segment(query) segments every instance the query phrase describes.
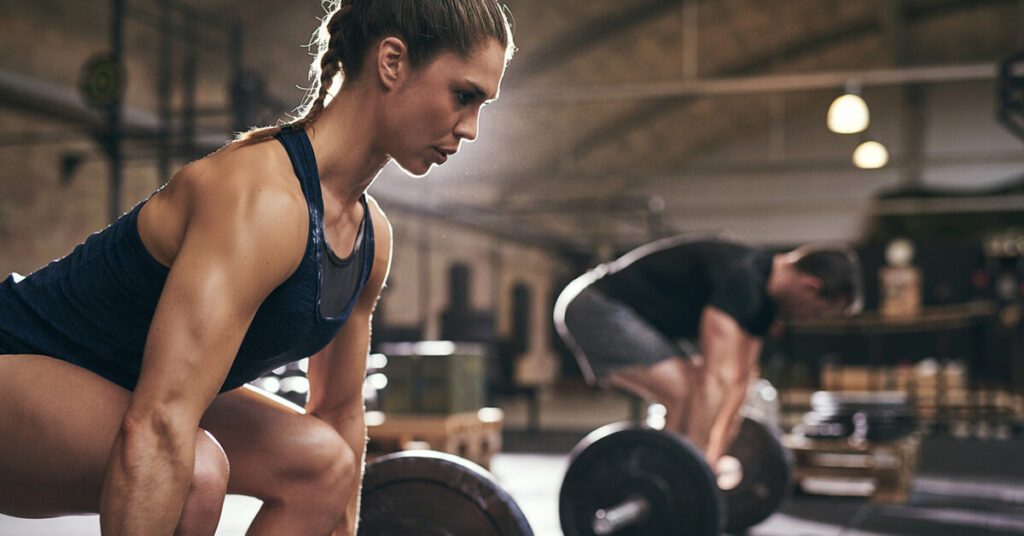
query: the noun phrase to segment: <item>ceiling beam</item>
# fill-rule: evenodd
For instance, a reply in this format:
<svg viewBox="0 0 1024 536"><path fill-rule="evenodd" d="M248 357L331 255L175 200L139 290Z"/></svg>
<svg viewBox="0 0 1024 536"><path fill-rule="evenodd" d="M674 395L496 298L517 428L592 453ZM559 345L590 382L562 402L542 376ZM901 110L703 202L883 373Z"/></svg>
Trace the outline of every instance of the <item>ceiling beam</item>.
<svg viewBox="0 0 1024 536"><path fill-rule="evenodd" d="M713 162L687 165L679 169L633 169L629 171L600 173L548 175L544 177L545 184L555 182L569 190L610 179L633 185L643 184L650 190L658 191L663 184L686 184L713 178L780 175L785 176L807 175L812 178L836 172L867 175L889 172L902 169L907 163L897 153L885 168L881 170L862 170L852 167L849 158L813 158L778 160L758 160L738 162ZM640 194L615 196L615 203L602 195L565 198L558 198L545 191L540 200L528 195L509 195L501 209L514 213L543 213L547 207L557 210L567 207L611 207L623 211L633 208L639 210ZM929 168L941 168L971 166L1024 166L1024 152L1016 150L994 150L988 151L925 154L922 163Z"/></svg>
<svg viewBox="0 0 1024 536"><path fill-rule="evenodd" d="M901 86L908 84L930 84L993 80L998 76L998 65L994 63L975 63L977 64L945 65L807 73L755 75L636 84L538 89L522 89L505 97L517 104L556 103L580 103L589 102L654 99L673 97L724 97L740 95L789 93L843 88L848 82L855 82L861 87Z"/></svg>
<svg viewBox="0 0 1024 536"><path fill-rule="evenodd" d="M558 37L546 43L530 48L530 52L514 63L516 70L521 68L525 76L520 75L511 85L526 84L530 77L547 72L567 63L594 47L617 35L629 31L647 21L679 7L679 0L633 0L619 3L623 8L613 13L592 19L583 21L574 28L559 33Z"/></svg>
<svg viewBox="0 0 1024 536"><path fill-rule="evenodd" d="M796 58L853 40L882 34L883 24L877 15L871 14L854 21L842 29L826 31L789 44L781 50L770 50L745 62L723 70L721 76L742 76L758 72L766 65L773 64L778 57ZM577 157L597 148L610 139L618 139L635 129L646 126L652 121L693 102L695 96L683 95L647 99L629 111L624 112L595 128L578 143L575 150ZM993 4L1014 5L1012 0L944 0L925 3L913 3L907 6L905 17L906 23L910 25L961 10L975 9Z"/></svg>

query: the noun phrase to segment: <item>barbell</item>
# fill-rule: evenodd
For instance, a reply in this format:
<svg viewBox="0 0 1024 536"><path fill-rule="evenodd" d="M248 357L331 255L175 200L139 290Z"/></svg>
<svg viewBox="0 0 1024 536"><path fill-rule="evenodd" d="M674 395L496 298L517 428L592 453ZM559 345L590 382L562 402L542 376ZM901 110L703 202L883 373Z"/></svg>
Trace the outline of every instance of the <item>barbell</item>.
<svg viewBox="0 0 1024 536"><path fill-rule="evenodd" d="M361 496L359 534L366 536L406 536L412 534L427 536L532 536L533 532L518 505L485 469L469 461L450 454L425 450L400 452L384 456L367 465L364 475Z"/></svg>
<svg viewBox="0 0 1024 536"><path fill-rule="evenodd" d="M790 487L790 458L774 430L752 418L744 417L735 440L719 464L716 478L700 452L680 435L625 423L611 424L592 432L575 447L560 491L559 512L564 536L619 535L717 535L720 531L740 532L764 520L781 505Z"/></svg>

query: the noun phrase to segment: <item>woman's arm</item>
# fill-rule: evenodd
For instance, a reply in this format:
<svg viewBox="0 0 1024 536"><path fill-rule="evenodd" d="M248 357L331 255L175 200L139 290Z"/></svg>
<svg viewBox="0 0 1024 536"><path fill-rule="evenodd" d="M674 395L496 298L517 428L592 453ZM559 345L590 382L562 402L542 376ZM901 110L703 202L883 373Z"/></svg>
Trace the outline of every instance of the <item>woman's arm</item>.
<svg viewBox="0 0 1024 536"><path fill-rule="evenodd" d="M176 254L149 329L139 379L114 446L101 497L101 525L104 534L172 534L178 521L193 471L196 430L201 416L220 389L249 325L263 298L294 271L302 257L308 225L304 203L298 204L288 190L256 187L252 181L218 177L222 181L190 189L182 208L187 214L187 229Z"/></svg>
<svg viewBox="0 0 1024 536"><path fill-rule="evenodd" d="M358 518L362 465L367 437L364 416L363 388L370 338L372 313L389 271L391 256L391 230L388 221L372 198L368 204L372 215L375 234L375 256L371 274L350 316L332 342L310 360L308 372L310 383L310 397L306 407L307 413L322 419L332 425L349 445L360 462L346 514L336 527L336 535L355 535Z"/></svg>

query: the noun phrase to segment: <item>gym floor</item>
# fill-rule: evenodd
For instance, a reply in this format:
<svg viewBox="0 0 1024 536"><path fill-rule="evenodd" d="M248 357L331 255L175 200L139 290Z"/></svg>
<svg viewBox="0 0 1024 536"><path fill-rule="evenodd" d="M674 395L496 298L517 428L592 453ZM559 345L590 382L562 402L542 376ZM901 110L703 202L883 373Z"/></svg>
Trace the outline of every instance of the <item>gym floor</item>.
<svg viewBox="0 0 1024 536"><path fill-rule="evenodd" d="M922 444L919 469L910 499L903 505L872 504L863 499L814 496L799 494L790 497L783 509L750 532L751 536L884 535L1001 535L1024 534L1024 464L1017 463L1024 448L1023 441L981 441L929 439ZM567 463L566 454L587 431L609 422L628 418L629 403L616 393L562 390L557 397L545 397L541 403L541 433L525 433L525 406L521 400L510 400L502 404L506 414L505 452L494 459L491 470L522 508L537 536L560 536L557 505L559 485ZM0 536L85 536L99 534L98 516L82 516L43 520L24 520L0 516ZM218 536L242 535L260 505L257 500L231 495L226 502Z"/></svg>

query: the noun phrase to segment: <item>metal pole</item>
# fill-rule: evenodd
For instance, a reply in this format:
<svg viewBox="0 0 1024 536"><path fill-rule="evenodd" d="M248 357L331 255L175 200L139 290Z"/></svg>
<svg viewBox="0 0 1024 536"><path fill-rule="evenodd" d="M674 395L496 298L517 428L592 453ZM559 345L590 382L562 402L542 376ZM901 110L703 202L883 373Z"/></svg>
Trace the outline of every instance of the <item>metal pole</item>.
<svg viewBox="0 0 1024 536"><path fill-rule="evenodd" d="M242 132L251 126L248 121L252 113L251 107L255 105L248 97L238 101L243 96L239 93L243 84L244 42L244 34L240 22L235 22L229 27L230 43L228 58L229 66L231 73L231 80L230 84L232 101L232 119L231 132Z"/></svg>
<svg viewBox="0 0 1024 536"><path fill-rule="evenodd" d="M162 185L171 178L170 149L171 121L172 68L173 41L172 28L172 0L160 0L159 25L160 41L159 50L157 86L158 110L158 161L157 166L158 184Z"/></svg>
<svg viewBox="0 0 1024 536"><path fill-rule="evenodd" d="M418 270L418 319L422 338L429 338L437 331L432 329L433 324L432 305L432 263L431 244L432 224L429 218L420 215L418 225L417 262L419 263Z"/></svg>
<svg viewBox="0 0 1024 536"><path fill-rule="evenodd" d="M189 158L194 158L196 150L196 101L198 60L194 16L190 11L182 9L182 14L184 31L186 39L182 76L183 82L182 141Z"/></svg>
<svg viewBox="0 0 1024 536"><path fill-rule="evenodd" d="M121 136L121 120L123 100L123 96L119 96L106 108L107 130L104 136L104 144L109 158L110 174L110 180L108 196L108 219L112 222L117 219L121 212L121 188L123 180L122 167ZM118 65L123 65L123 38L124 0L112 0L110 37L111 41L111 58Z"/></svg>
<svg viewBox="0 0 1024 536"><path fill-rule="evenodd" d="M683 79L696 79L699 75L699 7L698 0L683 0L683 35L682 39L683 53Z"/></svg>
<svg viewBox="0 0 1024 536"><path fill-rule="evenodd" d="M600 509L595 512L592 527L594 533L598 535L609 535L637 524L645 520L650 512L651 507L650 503L646 498L639 496L633 496L615 506L607 509Z"/></svg>
<svg viewBox="0 0 1024 536"><path fill-rule="evenodd" d="M901 119L901 149L905 166L902 170L901 181L905 184L917 184L921 182L926 116L925 104L926 90L921 83L910 83L903 88L901 97L903 104ZM886 40L893 57L894 64L898 67L904 67L912 61L906 18L906 0L893 0L886 3L882 13L882 21L886 34Z"/></svg>

